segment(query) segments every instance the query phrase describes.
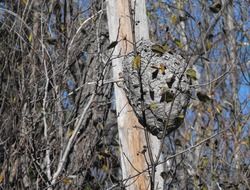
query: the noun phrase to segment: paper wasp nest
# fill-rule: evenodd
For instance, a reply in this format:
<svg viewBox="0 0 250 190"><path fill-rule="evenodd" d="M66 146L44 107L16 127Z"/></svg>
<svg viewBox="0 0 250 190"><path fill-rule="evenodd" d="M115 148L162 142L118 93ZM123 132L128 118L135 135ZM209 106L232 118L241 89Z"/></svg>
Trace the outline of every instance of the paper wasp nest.
<svg viewBox="0 0 250 190"><path fill-rule="evenodd" d="M125 85L129 102L134 110L141 124L151 133L159 138L162 138L164 129L166 126L166 131L165 135L167 135L178 128L183 122L186 109L188 105L190 97L190 84L189 86L190 79L186 76L185 71L187 67L187 64L181 56L168 53L164 51L162 46L156 45L149 41L142 41L137 44L137 55L128 55L127 59L125 59L123 64L124 68Z"/></svg>

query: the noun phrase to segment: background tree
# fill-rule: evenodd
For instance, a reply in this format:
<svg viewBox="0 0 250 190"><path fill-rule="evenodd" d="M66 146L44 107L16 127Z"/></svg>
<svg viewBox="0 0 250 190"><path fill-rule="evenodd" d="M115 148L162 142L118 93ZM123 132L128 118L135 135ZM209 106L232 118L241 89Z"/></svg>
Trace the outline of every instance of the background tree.
<svg viewBox="0 0 250 190"><path fill-rule="evenodd" d="M115 81L111 72L112 52L111 43L107 25L106 1L88 0L56 0L50 1L28 0L14 0L6 1L0 0L0 7L0 95L0 173L0 185L2 189L120 189L129 185L126 177L122 178L118 136L113 89ZM249 87L250 83L249 72L249 2L241 0L219 1L199 1L195 0L179 1L170 0L160 1L150 0L146 3L150 40L158 44L166 45L172 53L183 55L190 68L195 70L197 80L194 79L192 85L196 90L191 96L192 101L187 111L184 125L165 138L163 159L165 170L160 172L165 184L163 189L249 189L249 116ZM151 162L142 171L129 178L135 180L141 175L151 175Z"/></svg>
<svg viewBox="0 0 250 190"><path fill-rule="evenodd" d="M243 155L248 155L250 151L247 151L249 134L249 79L246 77L247 73L249 58L246 51L249 51L249 27L246 23L247 14L243 10L249 3L241 1L173 1L158 2L150 1L147 9L152 10L148 15L151 21L151 33L155 40L166 41L171 48L180 53L189 61L190 67L195 67L199 76L198 84L194 84L197 88L197 92L189 109L189 113L186 119L186 128L180 129L180 136L169 142L174 146L174 152L178 149L193 145L207 138L213 134L221 134L208 140L200 146L195 148L194 152L180 156L182 160L173 165L172 171L181 170L184 172L183 179L178 172L174 172L175 176L169 177L168 188L175 184L179 189L181 182L184 182L183 186L200 187L207 189L224 188L242 188L249 185L246 181L249 177L249 169L243 171L241 175L235 174L244 169L239 170L237 164L240 159L240 165L244 168L248 162ZM241 180L237 179L235 175L241 176ZM230 178L231 183L226 182ZM219 133L224 130L223 134Z"/></svg>

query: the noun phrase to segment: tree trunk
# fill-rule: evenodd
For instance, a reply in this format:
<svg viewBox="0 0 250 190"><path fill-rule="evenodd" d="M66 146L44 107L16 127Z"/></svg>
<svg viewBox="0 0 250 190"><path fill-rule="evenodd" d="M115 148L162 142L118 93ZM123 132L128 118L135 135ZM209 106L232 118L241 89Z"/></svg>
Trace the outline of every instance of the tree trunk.
<svg viewBox="0 0 250 190"><path fill-rule="evenodd" d="M122 87L124 82L119 82L114 84L116 107L118 127L120 143L121 153L121 159L122 171L123 179L125 180L134 175L138 174L146 168L146 162L143 154L141 154L143 148L146 144L143 127L139 123L137 118L128 102L125 92ZM133 50L133 45L128 42L133 42L132 31L131 24L129 16L129 2L126 0L108 0L107 3L107 10L109 30L110 42L119 41L118 45L115 48L112 56L113 76L115 81L120 79L123 75L123 69L122 65L123 57L120 57L120 55L125 55ZM129 190L135 189L139 189L143 190L148 189L149 185L149 179L146 175L146 173L144 173L134 178L125 182L129 186L125 188Z"/></svg>
<svg viewBox="0 0 250 190"><path fill-rule="evenodd" d="M238 99L237 80L238 76L237 75L237 68L236 64L237 60L237 47L235 35L234 29L235 30L233 6L233 1L231 0L227 2L227 1L223 0L223 5L226 6L226 7L224 15L225 19L225 29L227 34L228 42L229 55L227 62L231 65L232 69L231 76L232 98L233 111L232 118L237 115L239 115L239 110L240 110L237 99ZM235 157L234 166L236 170L236 175L238 179L235 179L238 183L239 179L241 154L239 154L240 150L240 142L239 142L241 130L238 128L239 124L236 119L234 122L234 127L239 129L236 132L235 139L234 159Z"/></svg>
<svg viewBox="0 0 250 190"><path fill-rule="evenodd" d="M136 24L135 25L135 41L137 42L141 40L149 40L149 31L148 22L146 14L146 7L145 0L133 0L131 1L132 7L132 9L135 10L135 16L134 16ZM163 164L156 166L156 167L154 183L155 181L155 188L159 190L164 188L164 181L162 177L160 175L162 171L163 173L164 167L164 165ZM150 135L149 136L150 142L150 146L154 160L155 162L155 159L157 156L160 150L161 145L160 147L161 142L156 136ZM163 161L162 157L162 153L161 156L158 162L161 161L159 162Z"/></svg>

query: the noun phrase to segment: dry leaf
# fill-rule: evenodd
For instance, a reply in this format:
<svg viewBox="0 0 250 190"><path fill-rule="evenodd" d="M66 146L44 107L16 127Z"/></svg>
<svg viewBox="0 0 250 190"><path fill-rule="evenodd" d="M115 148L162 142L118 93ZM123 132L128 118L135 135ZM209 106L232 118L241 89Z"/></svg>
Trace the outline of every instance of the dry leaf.
<svg viewBox="0 0 250 190"><path fill-rule="evenodd" d="M135 56L133 60L132 68L135 70L139 69L141 64L141 57L139 54Z"/></svg>

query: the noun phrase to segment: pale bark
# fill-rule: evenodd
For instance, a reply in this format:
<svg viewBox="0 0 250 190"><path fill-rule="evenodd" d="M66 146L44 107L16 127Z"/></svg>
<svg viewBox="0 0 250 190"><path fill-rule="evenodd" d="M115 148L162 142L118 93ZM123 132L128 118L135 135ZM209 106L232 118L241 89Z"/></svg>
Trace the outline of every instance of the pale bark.
<svg viewBox="0 0 250 190"><path fill-rule="evenodd" d="M139 123L131 107L128 102L125 92L122 87L123 86L122 82L119 82L114 85L115 91L115 95L117 118L119 135L121 152L121 159L122 171L123 179L126 179L133 175L137 174L147 167L143 154L140 154L146 144L143 127ZM125 55L133 50L133 45L127 41L133 42L132 34L132 30L129 15L129 5L127 0L108 0L107 3L107 10L109 30L110 41L121 40L115 48L112 56L114 59L112 60L113 70L113 77L115 81L120 79L123 74L123 69L122 64L123 58L116 58L120 55ZM135 189L139 189L143 190L148 189L149 185L149 179L146 174L142 174L137 178L132 179L127 181L126 185L130 185L126 189L130 190Z"/></svg>
<svg viewBox="0 0 250 190"><path fill-rule="evenodd" d="M145 40L149 40L149 30L147 17L146 13L146 9L145 0L131 0L132 7L134 8L135 12L135 21L138 23L135 26L135 40L138 41L143 39Z"/></svg>
<svg viewBox="0 0 250 190"><path fill-rule="evenodd" d="M146 9L145 0L132 0L132 7L135 11L135 22L137 23L135 26L135 38L136 42L137 42L143 39L144 40L149 40L149 30L147 17L146 13ZM150 135L149 136L150 142L150 146L154 160L155 160L160 150L161 145L160 147L161 142L156 136ZM163 164L156 166L155 177L155 186L157 190L163 189L164 185L164 181L162 177L160 175L162 171L163 173L164 168L164 164ZM162 153L159 160L159 162L163 161L162 158Z"/></svg>
<svg viewBox="0 0 250 190"><path fill-rule="evenodd" d="M225 21L226 21L225 25L228 36L229 56L229 60L226 61L231 65L232 69L231 77L232 83L232 92L233 94L232 99L233 97L232 102L234 114L232 115L239 115L238 110L240 110L238 105L237 96L238 93L237 88L237 70L236 66L237 52L237 47L235 35L234 29L235 30L234 18L233 5L233 1L231 0L228 2L224 0L223 1L224 6L227 6L225 10ZM240 153L240 141L239 143L240 135L240 131L236 131L235 138L235 151L234 149L235 164L236 172L237 172L236 176L239 177L240 162L241 158ZM236 129L239 124L238 125L237 119L235 122ZM237 181L239 180L238 178Z"/></svg>
<svg viewBox="0 0 250 190"><path fill-rule="evenodd" d="M186 27L185 22L181 20L177 27L179 28L180 36L180 40L183 45L183 49L184 51L188 51L188 47L186 33L185 31ZM185 14L183 10L184 10L184 1L180 0L177 1L177 6L179 9L179 16L184 18L185 16Z"/></svg>
<svg viewBox="0 0 250 190"><path fill-rule="evenodd" d="M183 50L186 52L188 52L189 48L188 41L186 34L186 24L184 20L180 20L180 21L177 26L178 30L180 34L180 40L181 44L183 44L182 50ZM194 163L198 163L200 153L201 149L201 146L195 147L194 154L189 154L188 157L190 158L188 158L190 162L194 161ZM185 10L184 5L185 7L185 2L181 0L178 0L176 1L178 9L178 16L183 18L186 17L184 10ZM183 178L181 181L182 182L181 187L185 187L187 185L186 183L187 179L185 179L185 173L183 173L181 174ZM191 177L195 172L194 168L190 168L187 168L187 172ZM196 68L195 65L192 64L191 60L189 63L191 63L188 67L192 67ZM197 124L197 131L199 130ZM178 148L177 151L179 151Z"/></svg>

